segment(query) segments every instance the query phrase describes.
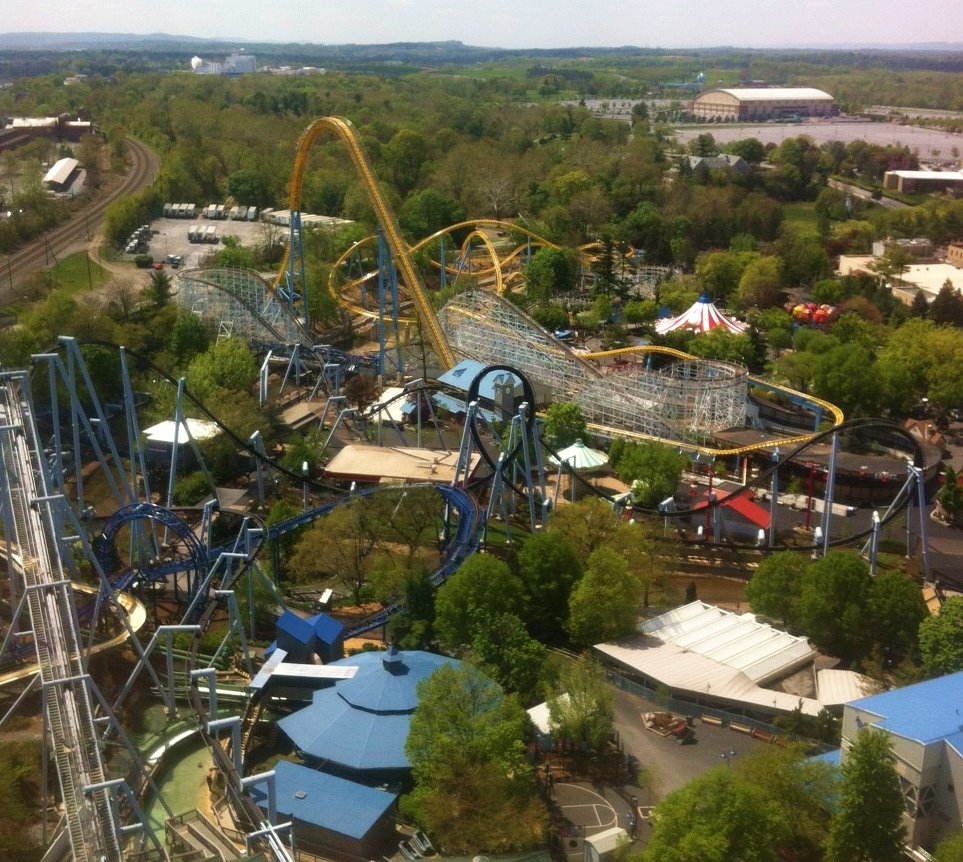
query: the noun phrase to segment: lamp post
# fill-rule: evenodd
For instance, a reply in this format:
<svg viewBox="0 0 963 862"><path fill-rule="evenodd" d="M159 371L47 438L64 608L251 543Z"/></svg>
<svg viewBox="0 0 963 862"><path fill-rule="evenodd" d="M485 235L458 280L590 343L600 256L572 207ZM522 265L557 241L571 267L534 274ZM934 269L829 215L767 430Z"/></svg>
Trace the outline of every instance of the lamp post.
<svg viewBox="0 0 963 862"><path fill-rule="evenodd" d="M809 462L807 465L808 469L807 490L807 502L805 522L805 528L808 533L811 526L815 481L817 466L815 463Z"/></svg>
<svg viewBox="0 0 963 862"><path fill-rule="evenodd" d="M720 756L726 763L727 768L731 767L731 763L733 758L738 754L733 748L729 747L722 752Z"/></svg>

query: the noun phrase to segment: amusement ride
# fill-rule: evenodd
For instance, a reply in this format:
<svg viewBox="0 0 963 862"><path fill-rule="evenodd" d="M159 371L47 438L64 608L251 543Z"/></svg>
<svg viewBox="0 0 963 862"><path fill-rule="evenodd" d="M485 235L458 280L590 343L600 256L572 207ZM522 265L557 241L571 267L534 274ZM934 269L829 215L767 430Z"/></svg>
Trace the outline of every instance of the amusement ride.
<svg viewBox="0 0 963 862"><path fill-rule="evenodd" d="M822 490L820 522L806 541L806 553L823 553L840 543L864 547L874 567L882 527L905 511L907 555L921 553L927 575L926 504L927 456L918 442L898 426L878 420L847 421L835 405L756 377L737 364L704 360L670 348L649 345L579 353L506 298L536 248L555 246L518 224L487 219L463 222L408 246L349 121L328 116L311 124L298 143L290 192L290 230L283 262L274 280L243 269L180 270L173 279L177 304L201 317L218 336L241 338L260 359L260 404L286 392L325 403L317 422L326 452L337 435L422 447L427 438L445 448L436 397L461 400L465 414L451 482L427 484L445 512L431 584L439 586L490 539L487 527L497 519L518 529L539 530L560 500L545 487L548 456L539 410L547 397L579 404L591 433L602 440L659 441L688 456L694 471L709 468L709 493L702 504L670 498L655 512L636 511L628 494L610 501L626 517L658 516L681 526L706 518L698 540L767 550L784 546L778 527L781 474L809 474L807 523L818 488ZM0 730L19 711L39 702L44 736L43 794L51 798L54 774L62 805L43 814L48 857L95 862L169 858L145 814L145 799L154 797L170 816L153 776L152 764L132 743L117 716L139 680L151 684L173 719L186 701L223 781L237 829L233 842L275 860L293 860L291 824L279 822L272 802L266 813L249 794L255 788L272 800L274 772L245 775L243 753L260 709L259 690L249 688L240 702L220 702L218 656L231 646L253 674L248 641L253 629L237 598L261 589L282 609L286 601L263 564L280 538L366 496L396 493L398 489L342 487L307 479L270 458L257 434L242 440L176 379L175 430L163 483L149 466L125 349L118 350L122 398L108 405L96 390L78 342L62 337L54 349L33 357L32 368L0 371L0 548L9 576L0 649L0 691L9 695L0 713ZM308 317L301 191L311 149L322 135L332 135L345 147L377 217L378 233L347 250L334 266L328 286L346 318L375 334L376 350L355 352L320 342ZM252 459L256 507L221 506L212 480L209 502L187 511L174 505L174 482L183 446L206 468L187 416L204 416ZM889 481L886 510L866 528L840 531L835 497L842 447L873 433L906 466ZM727 531L726 503L762 491L769 499L769 528L744 541ZM101 692L89 669L92 657L124 645L135 654L134 670L112 701ZM261 516L274 477L305 485L303 511L270 526ZM345 382L357 372L399 382L396 391L363 410L347 405ZM414 257L431 253L441 287L456 287L437 311ZM395 601L350 624L349 636L382 628L401 604ZM112 511L95 513L85 490L94 471L104 477ZM228 621L215 657L201 657L199 640L214 618ZM437 378L467 359L481 368L463 388ZM726 465L742 480L737 488L712 494L712 469ZM159 586L175 608L167 621L151 620L151 596ZM774 431L757 406L776 400L792 418ZM493 379L508 390L503 402L485 403L482 382ZM629 250L626 256L638 279L657 275ZM126 753L123 774L106 763L108 746ZM571 481L587 493L605 495L571 469ZM176 644L186 635L191 646L175 664ZM510 236L513 248L496 247L491 234ZM577 252L588 263L599 247L586 245ZM826 462L814 467L811 452L821 446ZM167 378L146 356L137 364ZM410 410L404 423L392 409L402 403ZM281 367L280 384L272 395L271 374ZM737 443L721 432L744 431Z"/></svg>

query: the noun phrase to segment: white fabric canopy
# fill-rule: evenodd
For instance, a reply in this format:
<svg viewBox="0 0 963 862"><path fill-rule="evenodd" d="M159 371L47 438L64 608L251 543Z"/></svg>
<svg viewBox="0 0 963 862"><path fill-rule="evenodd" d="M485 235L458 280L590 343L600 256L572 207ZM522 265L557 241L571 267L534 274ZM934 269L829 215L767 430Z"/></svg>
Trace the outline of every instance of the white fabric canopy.
<svg viewBox="0 0 963 862"><path fill-rule="evenodd" d="M707 294L703 293L695 303L686 311L676 317L660 320L655 325L655 331L661 335L675 331L692 331L698 333L707 333L718 327L722 327L727 331L733 334L740 334L746 331L747 325L722 314Z"/></svg>
<svg viewBox="0 0 963 862"><path fill-rule="evenodd" d="M577 472L586 472L598 469L608 463L608 456L604 453L586 446L582 440L578 439L575 443L558 452L558 458L549 456L554 464L564 464L572 468Z"/></svg>

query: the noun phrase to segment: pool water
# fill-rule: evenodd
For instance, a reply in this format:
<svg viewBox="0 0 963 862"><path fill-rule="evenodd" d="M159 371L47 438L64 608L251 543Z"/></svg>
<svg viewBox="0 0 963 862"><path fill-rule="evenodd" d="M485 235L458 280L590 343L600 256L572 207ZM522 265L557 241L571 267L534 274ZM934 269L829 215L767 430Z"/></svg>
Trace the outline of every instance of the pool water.
<svg viewBox="0 0 963 862"><path fill-rule="evenodd" d="M186 745L179 753L178 759L172 761L164 773L156 781L160 791L174 815L182 814L195 808L205 809L201 803L207 793L207 777L212 765L211 752L198 740ZM163 806L153 797L147 807L146 814L151 827L159 838L163 841L165 823L167 816Z"/></svg>

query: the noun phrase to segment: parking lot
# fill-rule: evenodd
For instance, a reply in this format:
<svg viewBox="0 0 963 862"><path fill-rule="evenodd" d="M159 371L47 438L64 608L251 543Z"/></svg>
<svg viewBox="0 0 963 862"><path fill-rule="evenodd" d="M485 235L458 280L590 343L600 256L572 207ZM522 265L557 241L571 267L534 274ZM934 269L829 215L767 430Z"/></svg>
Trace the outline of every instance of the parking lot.
<svg viewBox="0 0 963 862"><path fill-rule="evenodd" d="M225 220L211 220L199 217L192 219L159 218L151 222L151 235L147 253L151 254L155 261L164 261L170 254L182 257L181 268L195 268L201 266L204 259L219 249L224 236L236 236L243 246L250 247L265 244L272 237L285 236L286 228L258 221L253 222ZM215 227L218 242L214 243L191 243L188 238L189 229L200 227Z"/></svg>
<svg viewBox="0 0 963 862"><path fill-rule="evenodd" d="M620 689L612 687L615 703L615 724L627 754L634 755L647 772L650 780L640 804L650 805L713 768L727 764L754 751L768 743L728 728L709 725L696 720L694 724L695 744L679 745L672 736L664 737L645 729L640 717L640 713L660 710L659 706Z"/></svg>

